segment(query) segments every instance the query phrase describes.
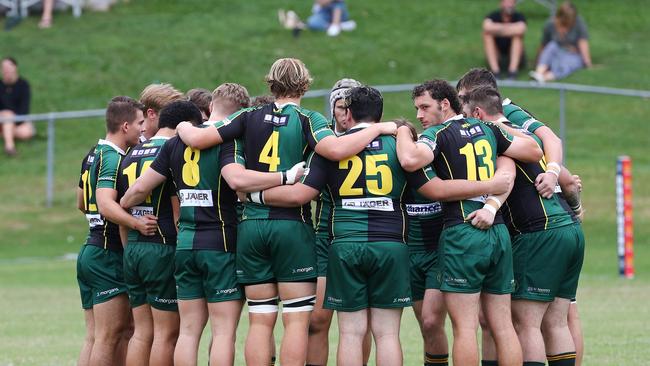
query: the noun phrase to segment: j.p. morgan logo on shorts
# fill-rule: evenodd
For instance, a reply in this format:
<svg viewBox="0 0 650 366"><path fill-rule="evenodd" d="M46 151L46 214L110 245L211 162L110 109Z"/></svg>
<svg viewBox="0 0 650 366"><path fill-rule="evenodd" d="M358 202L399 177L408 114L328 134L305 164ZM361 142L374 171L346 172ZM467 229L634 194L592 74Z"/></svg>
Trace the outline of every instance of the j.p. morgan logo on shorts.
<svg viewBox="0 0 650 366"><path fill-rule="evenodd" d="M393 205L393 201L389 198L383 197L379 197L375 198L369 198L347 199L342 199L342 205L343 209L354 210L366 210L389 211L394 211Z"/></svg>
<svg viewBox="0 0 650 366"><path fill-rule="evenodd" d="M179 196L180 205L184 207L186 206L201 207L212 207L213 205L212 190L196 190L184 189L179 192Z"/></svg>

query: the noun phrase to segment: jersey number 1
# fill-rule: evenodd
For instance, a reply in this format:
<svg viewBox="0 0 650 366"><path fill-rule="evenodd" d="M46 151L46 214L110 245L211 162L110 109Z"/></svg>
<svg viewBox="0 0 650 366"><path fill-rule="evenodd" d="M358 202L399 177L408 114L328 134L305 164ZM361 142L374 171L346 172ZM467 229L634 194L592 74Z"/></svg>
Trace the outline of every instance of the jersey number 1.
<svg viewBox="0 0 650 366"><path fill-rule="evenodd" d="M141 174L152 164L152 160L148 160L143 163L139 175L136 176L136 171L138 163L136 162L131 163L127 168L123 169L123 175L127 175L128 186L130 187ZM145 202L150 203L152 202L151 195L148 195Z"/></svg>
<svg viewBox="0 0 650 366"><path fill-rule="evenodd" d="M481 163L478 167L478 180L484 181L490 179L494 173L494 164L492 160L492 150L491 146L487 140L477 140L474 144L468 143L459 150L460 154L465 156L467 169L467 180L476 181L477 179L477 157L481 157Z"/></svg>

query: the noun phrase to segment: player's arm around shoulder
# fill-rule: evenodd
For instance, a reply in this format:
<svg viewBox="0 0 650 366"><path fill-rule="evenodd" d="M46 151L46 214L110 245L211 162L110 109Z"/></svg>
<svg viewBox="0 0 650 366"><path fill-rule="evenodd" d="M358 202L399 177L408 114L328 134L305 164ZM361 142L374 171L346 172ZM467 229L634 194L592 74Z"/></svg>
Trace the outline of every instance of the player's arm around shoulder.
<svg viewBox="0 0 650 366"><path fill-rule="evenodd" d="M339 161L359 153L379 135L394 135L397 129L395 123L391 122L375 123L357 132L338 137L331 134L321 139L315 146L315 151L320 155L332 161Z"/></svg>
<svg viewBox="0 0 650 366"><path fill-rule="evenodd" d="M139 203L144 201L154 188L166 181L166 177L153 169L147 169L135 180L134 184L129 187L120 201L120 205L124 208L129 208Z"/></svg>
<svg viewBox="0 0 650 366"><path fill-rule="evenodd" d="M205 128L198 127L193 125L189 122L180 122L176 129L178 135L184 143L192 148L201 150L217 145L223 142L223 140L216 126L209 126Z"/></svg>
<svg viewBox="0 0 650 366"><path fill-rule="evenodd" d="M499 145L503 146L502 142L507 141L507 148L503 149L499 149L500 154L502 154L517 160L531 163L540 161L543 156L543 151L533 138L515 130L517 134L513 135L499 126L493 124L491 125L499 131L494 131Z"/></svg>
<svg viewBox="0 0 650 366"><path fill-rule="evenodd" d="M408 172L413 172L424 167L434 161L434 152L436 148L435 133L431 128L425 131L417 142L413 141L412 133L408 126L400 126L397 131L396 143L397 157L403 169ZM429 136L433 133L433 139Z"/></svg>

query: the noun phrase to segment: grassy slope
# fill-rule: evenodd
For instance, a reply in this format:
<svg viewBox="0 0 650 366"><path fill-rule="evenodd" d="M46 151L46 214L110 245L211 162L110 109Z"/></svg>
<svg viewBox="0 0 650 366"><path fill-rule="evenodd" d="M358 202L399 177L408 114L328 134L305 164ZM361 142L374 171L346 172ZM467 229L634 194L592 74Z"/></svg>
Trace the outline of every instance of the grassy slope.
<svg viewBox="0 0 650 366"><path fill-rule="evenodd" d="M315 77L314 88L328 88L338 77L351 76L372 84L412 83L435 77L455 79L472 66L484 64L478 29L481 17L493 7L492 2L469 0L422 2L364 1L350 4L360 29L335 39L308 32L296 41L277 26L274 16L276 8L298 6L290 1L208 2L194 0L133 2L115 7L109 14L88 13L78 20L66 14L57 14L54 28L45 32L36 29L36 18L30 18L13 31L0 33L1 53L15 55L34 90L33 112L41 112L101 108L113 94L137 95L144 85L156 81L170 82L182 90L198 86L212 88L223 81L237 81L247 86L252 94L265 93L262 77L274 59L287 56L302 57ZM640 184L650 179L650 159L647 155L648 125L643 121L650 111L647 100L571 93L568 98L568 166L583 177L588 218L585 227L588 244L581 296L591 364L612 364L619 353L626 358L624 364L637 364L648 356L648 340L634 314L647 311L648 275L644 270L650 268L649 227L640 223L649 221L650 186ZM4 203L0 208L0 258L56 256L77 250L87 230L81 215L74 210L74 191L81 157L104 131L101 119L60 122L57 129L55 203L53 209L44 210L45 133L42 125L36 140L19 146L21 158L9 160L0 155L0 188ZM0 363L43 364L69 363L75 356L83 331L74 280L74 265L63 262L40 261L28 263L0 262L2 292L9 295L2 305L0 351ZM650 30L650 19L642 0L628 1L623 5L605 0L575 1L590 26L595 69L574 74L566 82L630 88L650 89L650 79L645 62L650 56L646 35ZM637 259L638 281L622 283L616 279L615 240L614 162L618 154L628 154L634 158ZM557 93L515 90L503 91L557 129ZM528 55L533 56L547 11L530 0L521 5L529 20ZM408 94L386 94L386 118L403 115L414 118ZM405 328L405 347L418 350L405 353L415 362L419 360L417 330L412 325ZM322 111L322 100L309 100L306 105ZM297 10L302 14L309 13L309 2L302 2ZM52 323L42 326L46 314L57 314ZM22 304L20 308L7 306L12 303ZM620 351L631 346L636 352ZM625 338L611 336L626 333Z"/></svg>

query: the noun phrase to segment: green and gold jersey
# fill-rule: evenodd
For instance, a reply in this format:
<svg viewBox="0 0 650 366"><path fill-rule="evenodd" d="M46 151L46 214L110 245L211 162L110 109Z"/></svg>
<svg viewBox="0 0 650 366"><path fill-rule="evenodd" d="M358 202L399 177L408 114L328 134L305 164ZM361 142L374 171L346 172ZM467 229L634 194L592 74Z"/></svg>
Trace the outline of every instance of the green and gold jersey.
<svg viewBox="0 0 650 366"><path fill-rule="evenodd" d="M443 228L443 223L442 204L436 201L432 201L418 193L417 190L409 186L406 191L404 196L404 200L409 221L408 238L408 244L411 252L433 251L437 250L439 238ZM429 169L433 174L427 174L429 179L435 176L433 169Z"/></svg>
<svg viewBox="0 0 650 366"><path fill-rule="evenodd" d="M509 147L513 139L510 134L491 123L470 118L466 119L461 115L457 115L444 123L427 129L421 135L417 142L425 145L431 149L434 155L433 167L440 179L490 180L494 174L496 167L496 158ZM443 203L444 226L448 227L465 222L465 218L472 212L481 208L485 202L486 196L481 196L470 199ZM501 216L498 212L494 219L495 224L504 223Z"/></svg>
<svg viewBox="0 0 650 366"><path fill-rule="evenodd" d="M524 109L513 103L510 99L507 98L502 101L503 113L508 120L513 124L522 128L534 134L535 130L541 127L545 126L545 124L539 121L529 112Z"/></svg>
<svg viewBox="0 0 650 366"><path fill-rule="evenodd" d="M538 192L534 182L537 176L546 171L546 163L544 158L537 163L525 163L515 160L516 168L516 176L513 188L502 209L506 223L512 235L551 229L568 225L577 221L575 215L561 194L560 186L556 186L555 194L549 199L543 198ZM528 133L542 148L542 142L534 134Z"/></svg>
<svg viewBox="0 0 650 366"><path fill-rule="evenodd" d="M221 168L235 161L235 142L226 143L203 150L194 149L186 145L176 136L166 142L151 166L155 171L173 181L175 185L180 204L179 229L177 239L177 250L188 250L205 249L232 252L236 252L236 236L237 214L235 209L236 195L221 176Z"/></svg>
<svg viewBox="0 0 650 366"><path fill-rule="evenodd" d="M287 170L306 158L320 140L334 134L328 125L328 121L320 114L293 104L278 106L274 103L257 107L243 109L230 116L221 127L217 125L220 134L224 141L230 141L238 137L242 140L247 169L265 172L274 172ZM241 220L254 219L278 219L299 220L311 224L311 212L309 203L299 208L280 208L245 202Z"/></svg>
<svg viewBox="0 0 650 366"><path fill-rule="evenodd" d="M406 243L408 225L406 209L402 200L407 187L407 182L416 189L426 183L428 179L424 169L414 173L404 173L397 158L395 138L391 136L380 136L374 140L360 153L338 162L332 162L316 154L312 155L308 161L309 171L302 183L318 190L326 188L332 203L328 221L328 231L333 243L390 241ZM345 133L353 133L367 126L363 122Z"/></svg>
<svg viewBox="0 0 650 366"><path fill-rule="evenodd" d="M171 202L171 196L176 195L175 188L171 179L155 188L145 201L131 208L131 214L135 217L140 217L149 214L157 217L158 229L155 235L151 236L141 235L137 230L129 229L128 238L129 243L142 242L176 245L176 229ZM130 150L121 163L117 184L118 190L118 197L122 197L127 190L144 171L149 168L167 140L167 137L154 137L149 140L139 144Z"/></svg>
<svg viewBox="0 0 650 366"><path fill-rule="evenodd" d="M83 191L84 211L89 224L89 234L86 240L86 245L93 245L105 249L119 251L123 250L119 233L119 226L105 219L99 212L96 199L96 189L101 188L106 188L117 189L117 177L120 163L126 153L113 143L104 139L100 139L97 145L87 154L82 163L79 186Z"/></svg>

